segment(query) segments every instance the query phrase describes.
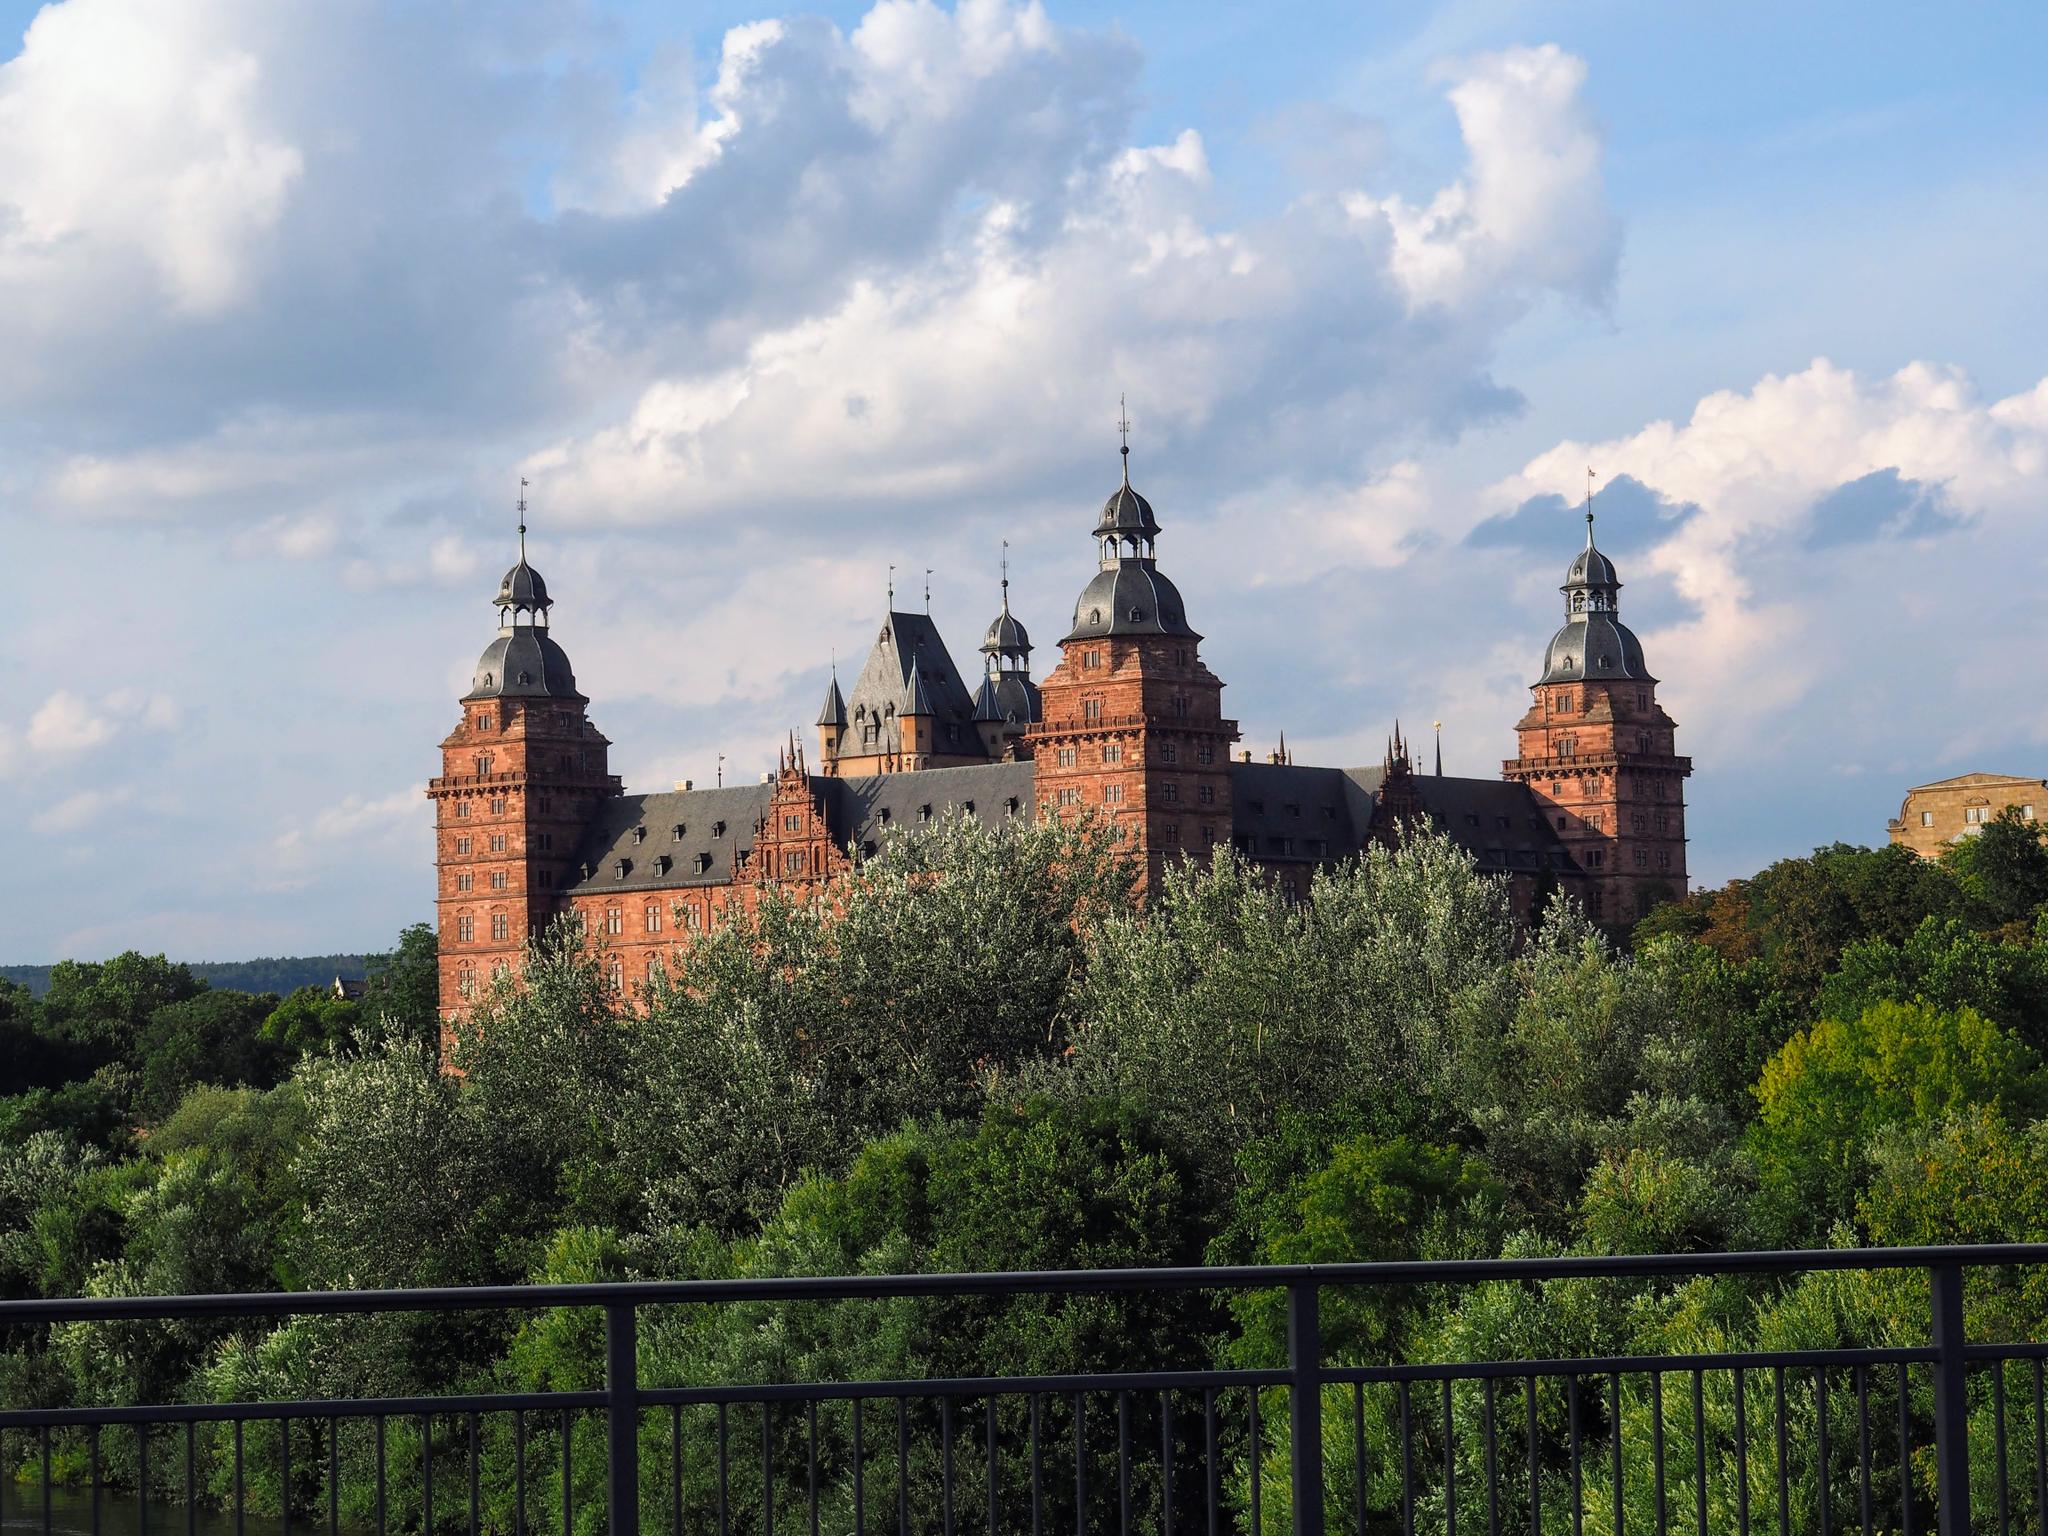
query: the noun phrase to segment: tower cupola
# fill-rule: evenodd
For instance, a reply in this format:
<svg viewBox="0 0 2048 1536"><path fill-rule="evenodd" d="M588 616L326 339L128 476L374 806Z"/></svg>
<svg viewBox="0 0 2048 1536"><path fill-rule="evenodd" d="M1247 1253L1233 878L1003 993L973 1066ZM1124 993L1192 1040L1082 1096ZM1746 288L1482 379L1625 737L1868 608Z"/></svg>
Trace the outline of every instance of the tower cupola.
<svg viewBox="0 0 2048 1536"><path fill-rule="evenodd" d="M1157 570L1156 543L1160 527L1151 504L1130 485L1128 421L1119 421L1123 433L1123 482L1105 503L1094 530L1099 556L1098 572L1076 601L1073 623L1066 640L1122 636L1159 635L1200 639L1187 622L1183 600L1175 585Z"/></svg>
<svg viewBox="0 0 2048 1536"><path fill-rule="evenodd" d="M568 657L549 632L549 616L553 603L543 576L526 561L526 505L523 480L518 506L519 560L503 577L493 604L499 615L499 634L478 660L468 699L523 697L581 699Z"/></svg>
<svg viewBox="0 0 2048 1536"><path fill-rule="evenodd" d="M1553 637L1547 650L1541 683L1612 680L1651 681L1638 638L1619 620L1618 593L1622 585L1612 560L1595 546L1594 517L1589 496L1586 514L1586 543L1571 563L1560 591L1565 598L1565 623Z"/></svg>

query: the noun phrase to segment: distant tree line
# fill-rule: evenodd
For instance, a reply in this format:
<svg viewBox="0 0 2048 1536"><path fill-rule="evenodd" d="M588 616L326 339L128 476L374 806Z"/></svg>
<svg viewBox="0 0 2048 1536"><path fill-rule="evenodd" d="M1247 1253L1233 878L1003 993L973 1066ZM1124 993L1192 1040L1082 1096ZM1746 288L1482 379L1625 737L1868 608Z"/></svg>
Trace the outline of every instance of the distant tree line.
<svg viewBox="0 0 2048 1536"><path fill-rule="evenodd" d="M338 978L361 980L371 957L360 954L333 954L316 956L268 957L232 962L186 962L182 968L196 980L216 989L284 995L305 987L320 986ZM0 965L0 982L12 983L40 996L49 990L56 965Z"/></svg>
<svg viewBox="0 0 2048 1536"><path fill-rule="evenodd" d="M1657 910L1621 950L1563 899L1527 934L1511 922L1506 892L1445 839L1421 835L1320 874L1299 904L1229 854L1177 870L1141 909L1115 839L1087 824L998 836L955 822L897 838L819 901L780 891L672 954L657 984L626 1007L608 990L602 941L558 929L476 1007L446 1072L436 1043L432 935L409 929L360 1004L219 993L159 959L58 967L47 997L0 989L0 1060L19 1073L0 1109L0 1290L16 1296L720 1276L1663 1252L2048 1239L2048 851L2037 828L2008 816L1934 863L1901 848L1830 847ZM642 1374L651 1383L1277 1364L1285 1325L1276 1298L1109 1297L657 1310L642 1327ZM587 1388L602 1379L597 1321L567 1314L23 1332L0 1341L0 1401L50 1403ZM1330 1359L1369 1362L1894 1345L1924 1339L1926 1299L1881 1273L1330 1294L1324 1324ZM1994 1337L2048 1337L2042 1276L1979 1276L1971 1316ZM302 1454L291 1491L256 1454L255 1506L324 1505L323 1458ZM677 1477L701 1509L716 1471L698 1445L673 1466L665 1430L643 1448L649 1478ZM1794 1412L1796 1527L1819 1523L1813 1414ZM1262 1446L1231 1429L1232 1497L1243 1501L1254 1459L1282 1455L1285 1400L1272 1399ZM491 1530L510 1521L510 1447L487 1432L482 1486ZM343 1517L373 1515L367 1443L341 1448ZM1622 1492L1632 1529L1655 1526L1649 1470L1630 1460ZM1375 1468L1398 1468L1398 1429L1381 1403L1367 1428ZM601 1447L580 1436L568 1473L601 1505ZM1845 1460L1830 1481L1836 1520L1855 1521L1855 1476ZM529 1498L562 1475L536 1427ZM1612 1509L1605 1462L1586 1470L1589 1510ZM2032 1444L2031 1393L2013 1387L2013 1432ZM1853 1454L1854 1404L1844 1404L1829 1454ZM1368 1489L1376 1517L1397 1507L1397 1472ZM1284 1522L1285 1478L1275 1460L1263 1512ZM1723 1435L1734 1405L1717 1385L1702 1410ZM1688 1467L1672 1463L1667 1498L1689 1508ZM2030 1482L2017 1480L2011 1517L2036 1521ZM1420 1463L1440 1467L1445 1448L1425 1426ZM223 1441L200 1474L223 1488ZM1628 1399L1634 1440L1650 1405Z"/></svg>

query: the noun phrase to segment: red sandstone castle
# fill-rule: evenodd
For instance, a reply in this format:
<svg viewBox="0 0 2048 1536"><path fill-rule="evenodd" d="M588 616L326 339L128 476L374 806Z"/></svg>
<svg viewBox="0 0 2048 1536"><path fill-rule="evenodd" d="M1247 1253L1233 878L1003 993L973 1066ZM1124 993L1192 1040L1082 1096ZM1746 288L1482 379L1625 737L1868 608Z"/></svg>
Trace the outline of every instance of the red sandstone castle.
<svg viewBox="0 0 2048 1536"><path fill-rule="evenodd" d="M1174 585L1157 567L1155 510L1125 474L1094 527L1098 568L1079 595L1057 666L1034 683L1029 636L1004 603L982 643L983 677L971 693L927 614L888 611L849 697L832 677L820 716L817 772L793 746L762 783L629 796L608 768L608 741L590 721L567 656L550 632L551 597L522 554L498 590L499 634L483 653L428 795L436 802L441 1009L453 1015L480 982L520 964L525 944L559 914L576 913L605 946L614 984L622 989L652 975L666 951L766 885L827 882L897 828L963 813L995 826L1017 818L1097 812L1117 820L1134 841L1143 883L1156 882L1167 861L1229 845L1298 895L1316 866L1352 856L1403 821L1423 820L1463 844L1484 871L1507 875L1523 914L1553 885L1576 891L1596 921L1623 924L1686 885L1683 785L1689 773L1635 635L1619 621L1615 566L1594 544L1590 506L1585 546L1566 572L1566 621L1553 637L1500 780L1416 774L1398 734L1381 766L1349 769L1296 766L1283 752L1262 763L1231 751L1239 736Z"/></svg>

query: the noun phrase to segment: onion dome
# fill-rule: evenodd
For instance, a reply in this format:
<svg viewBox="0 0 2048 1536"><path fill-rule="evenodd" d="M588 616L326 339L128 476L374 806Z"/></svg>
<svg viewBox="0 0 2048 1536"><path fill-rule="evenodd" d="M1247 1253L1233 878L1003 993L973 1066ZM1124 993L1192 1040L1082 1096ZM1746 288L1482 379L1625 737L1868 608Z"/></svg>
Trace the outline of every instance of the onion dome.
<svg viewBox="0 0 2048 1536"><path fill-rule="evenodd" d="M502 579L494 605L503 610L544 614L552 605L543 576L529 565L522 554L521 559Z"/></svg>
<svg viewBox="0 0 2048 1536"><path fill-rule="evenodd" d="M580 699L570 661L562 648L543 627L528 625L507 626L482 654L475 669L472 688L466 699L534 697Z"/></svg>
<svg viewBox="0 0 2048 1536"><path fill-rule="evenodd" d="M1029 654L1031 644L1025 626L1012 615L1007 604L1006 591L1002 610L989 627L979 649L989 656Z"/></svg>
<svg viewBox="0 0 2048 1536"><path fill-rule="evenodd" d="M1594 519L1588 506L1586 546L1576 556L1560 589L1566 601L1566 621L1549 642L1541 683L1613 680L1654 681L1647 670L1640 641L1619 619L1617 594L1622 584L1611 560L1594 544Z"/></svg>
<svg viewBox="0 0 2048 1536"><path fill-rule="evenodd" d="M846 706L838 684L835 669L830 682L827 695L816 724L825 727L844 727L847 722Z"/></svg>
<svg viewBox="0 0 2048 1536"><path fill-rule="evenodd" d="M1199 639L1187 621L1183 600L1174 584L1157 569L1155 539L1160 528L1149 502L1130 487L1127 443L1124 447L1124 483L1108 501L1095 531L1101 567L1077 600L1068 640L1129 635L1163 635Z"/></svg>

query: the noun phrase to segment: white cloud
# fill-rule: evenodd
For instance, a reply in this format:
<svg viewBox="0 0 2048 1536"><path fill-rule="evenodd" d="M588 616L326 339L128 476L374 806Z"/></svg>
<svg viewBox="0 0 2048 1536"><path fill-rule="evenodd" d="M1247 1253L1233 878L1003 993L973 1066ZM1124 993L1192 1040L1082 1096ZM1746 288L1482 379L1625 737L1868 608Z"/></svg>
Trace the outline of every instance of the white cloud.
<svg viewBox="0 0 2048 1536"><path fill-rule="evenodd" d="M299 148L282 138L264 107L264 62L249 40L264 35L263 8L204 0L68 0L43 7L30 26L19 54L0 68L0 268L18 302L22 295L70 287L80 270L107 275L134 263L153 273L162 291L178 309L202 314L223 309L245 295L250 265L305 167Z"/></svg>
<svg viewBox="0 0 2048 1536"><path fill-rule="evenodd" d="M1240 486L1268 475L1354 476L1380 443L1418 428L1454 429L1512 404L1483 374L1499 331L1544 290L1595 298L1611 273L1615 237L1601 195L1598 142L1577 95L1584 66L1553 48L1477 60L1451 89L1471 158L1470 170L1438 199L1446 211L1404 232L1396 203L1304 197L1270 219L1236 224L1217 218L1199 135L1072 164L1048 210L1019 197L992 197L957 240L916 265L856 281L842 301L793 323L760 328L730 366L670 368L618 420L533 454L525 468L581 520L704 524L745 508L751 521L867 506L956 519L962 503L1015 496L1105 457L1106 414L1119 387L1131 392L1141 427L1139 467L1166 461L1191 477L1231 464ZM1005 60L1049 47L1029 15L981 4L950 19L926 6L884 7L894 25L884 78L956 77L954 93L983 77L952 64L976 45L975 18L1007 13L1014 24L987 52ZM1560 254L1552 205L1597 237ZM1458 274L1418 277L1433 246ZM755 90L768 91L775 54L759 59Z"/></svg>
<svg viewBox="0 0 2048 1536"><path fill-rule="evenodd" d="M1556 290L1593 303L1605 302L1614 279L1620 234L1603 198L1601 137L1580 95L1587 75L1585 62L1552 44L1480 56L1456 69L1450 93L1470 156L1470 171L1419 207L1399 197L1353 197L1351 207L1360 218L1383 217L1393 229L1392 267L1411 303L1420 306L1469 304L1500 288Z"/></svg>
<svg viewBox="0 0 2048 1536"><path fill-rule="evenodd" d="M46 760L61 760L95 749L132 730L168 730L177 724L176 704L165 694L124 688L105 695L95 702L63 689L51 695L31 716L22 738L31 753Z"/></svg>
<svg viewBox="0 0 2048 1536"><path fill-rule="evenodd" d="M130 790L121 789L110 791L82 791L62 799L31 818L30 826L37 834L53 837L80 830L92 824L100 815L132 798Z"/></svg>
<svg viewBox="0 0 2048 1536"><path fill-rule="evenodd" d="M370 799L354 793L320 809L305 823L288 828L273 839L272 850L278 861L291 868L303 868L332 856L331 849L358 852L382 845L409 846L423 842L431 824L429 804L417 787Z"/></svg>

